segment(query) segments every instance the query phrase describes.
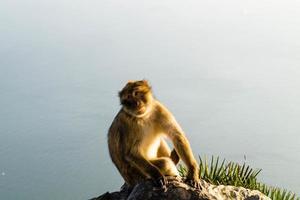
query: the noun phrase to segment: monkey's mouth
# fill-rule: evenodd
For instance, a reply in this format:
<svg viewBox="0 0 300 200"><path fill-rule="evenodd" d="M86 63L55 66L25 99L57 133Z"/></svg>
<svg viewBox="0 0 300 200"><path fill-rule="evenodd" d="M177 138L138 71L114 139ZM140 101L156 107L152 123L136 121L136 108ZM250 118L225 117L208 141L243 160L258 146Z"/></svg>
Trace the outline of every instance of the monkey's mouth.
<svg viewBox="0 0 300 200"><path fill-rule="evenodd" d="M141 107L136 109L136 113L138 114L142 114L146 112L146 107L145 106L141 106Z"/></svg>
<svg viewBox="0 0 300 200"><path fill-rule="evenodd" d="M133 101L133 108L135 111L140 113L141 112L145 111L146 109L145 108L145 104L141 101Z"/></svg>

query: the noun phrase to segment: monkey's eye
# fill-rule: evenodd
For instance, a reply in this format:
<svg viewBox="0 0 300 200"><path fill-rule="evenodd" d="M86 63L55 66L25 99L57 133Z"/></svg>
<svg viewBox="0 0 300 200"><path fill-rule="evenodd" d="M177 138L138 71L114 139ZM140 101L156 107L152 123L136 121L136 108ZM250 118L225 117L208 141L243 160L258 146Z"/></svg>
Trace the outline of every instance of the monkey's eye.
<svg viewBox="0 0 300 200"><path fill-rule="evenodd" d="M134 96L132 97L137 97L141 96L142 93L138 91L133 91L132 95Z"/></svg>

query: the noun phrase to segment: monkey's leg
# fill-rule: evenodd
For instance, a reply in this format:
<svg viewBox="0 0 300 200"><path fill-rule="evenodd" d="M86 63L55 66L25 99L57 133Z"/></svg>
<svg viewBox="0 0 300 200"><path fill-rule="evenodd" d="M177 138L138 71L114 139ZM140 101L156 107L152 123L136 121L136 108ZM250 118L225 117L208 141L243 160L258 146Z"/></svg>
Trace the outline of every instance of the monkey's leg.
<svg viewBox="0 0 300 200"><path fill-rule="evenodd" d="M157 167L150 162L150 160L148 160L142 156L138 155L134 156L135 155L127 155L126 158L127 162L133 163L132 164L135 168L139 169L139 171L147 176L149 176L152 178L156 179L162 177L163 175Z"/></svg>
<svg viewBox="0 0 300 200"><path fill-rule="evenodd" d="M125 181L128 185L133 186L137 184L139 182L143 180L147 179L147 175L143 174L141 170L137 168L129 165L124 164L123 169L121 174L123 177Z"/></svg>
<svg viewBox="0 0 300 200"><path fill-rule="evenodd" d="M160 144L158 148L157 155L157 157L170 157L171 151L167 143L164 139L161 139Z"/></svg>
<svg viewBox="0 0 300 200"><path fill-rule="evenodd" d="M145 159L143 156L139 155L135 155L129 154L131 155L125 156L129 163L130 162L143 173L147 174L149 178L153 179L156 186L163 187L166 185L167 181L164 175L157 166L153 164L150 160Z"/></svg>
<svg viewBox="0 0 300 200"><path fill-rule="evenodd" d="M177 165L180 159L175 149L171 150L173 151L171 152L169 147L167 143L164 139L161 139L160 145L158 149L157 156L158 157L170 157L172 161L173 161L175 165Z"/></svg>
<svg viewBox="0 0 300 200"><path fill-rule="evenodd" d="M178 176L179 174L177 169L175 165L172 160L168 157L158 157L160 158L152 159L150 161L151 163L156 166L163 175L172 176Z"/></svg>

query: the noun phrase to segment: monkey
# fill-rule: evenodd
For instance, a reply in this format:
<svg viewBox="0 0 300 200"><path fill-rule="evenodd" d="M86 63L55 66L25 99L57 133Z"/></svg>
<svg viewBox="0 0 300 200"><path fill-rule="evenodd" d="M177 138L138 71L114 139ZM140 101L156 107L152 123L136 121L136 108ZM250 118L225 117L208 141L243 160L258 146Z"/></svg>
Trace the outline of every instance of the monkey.
<svg viewBox="0 0 300 200"><path fill-rule="evenodd" d="M178 176L179 174L176 165L180 159L184 162L188 170L187 177L187 182L194 187L199 187L199 167L194 157L189 143L182 129L175 119L171 112L153 96L151 87L146 79L137 81L129 81L119 93L121 108L110 126L107 137L110 157L127 185L132 187L143 180L150 179L160 186L166 185L167 181L165 176ZM172 152L164 139L171 139L174 149Z"/></svg>

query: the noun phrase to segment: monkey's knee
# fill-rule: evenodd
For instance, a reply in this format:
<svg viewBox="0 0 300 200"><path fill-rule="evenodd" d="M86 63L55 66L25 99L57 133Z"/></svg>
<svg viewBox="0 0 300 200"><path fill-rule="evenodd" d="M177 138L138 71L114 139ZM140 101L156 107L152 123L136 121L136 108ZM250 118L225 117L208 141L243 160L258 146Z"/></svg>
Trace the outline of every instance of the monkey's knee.
<svg viewBox="0 0 300 200"><path fill-rule="evenodd" d="M158 168L163 175L172 176L178 176L179 174L177 169L173 162L170 158L166 157L159 157L161 158L154 159L150 161L153 164Z"/></svg>
<svg viewBox="0 0 300 200"><path fill-rule="evenodd" d="M171 150L170 149L168 145L164 139L161 139L160 145L157 152L157 157L169 157L170 155Z"/></svg>

